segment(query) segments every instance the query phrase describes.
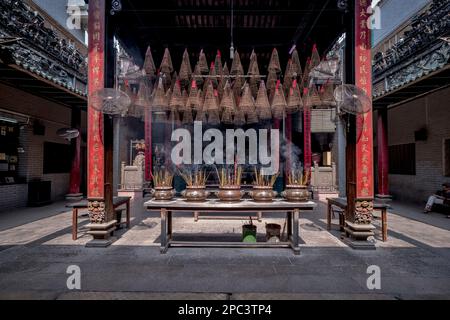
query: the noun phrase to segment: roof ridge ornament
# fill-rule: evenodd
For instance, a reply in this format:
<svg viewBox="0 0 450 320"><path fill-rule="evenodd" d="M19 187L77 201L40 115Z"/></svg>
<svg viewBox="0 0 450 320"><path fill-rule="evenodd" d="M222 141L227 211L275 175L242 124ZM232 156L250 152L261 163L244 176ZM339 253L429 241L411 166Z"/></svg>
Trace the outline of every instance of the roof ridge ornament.
<svg viewBox="0 0 450 320"><path fill-rule="evenodd" d="M121 0L112 0L111 5L110 15L114 15L122 10L122 5Z"/></svg>

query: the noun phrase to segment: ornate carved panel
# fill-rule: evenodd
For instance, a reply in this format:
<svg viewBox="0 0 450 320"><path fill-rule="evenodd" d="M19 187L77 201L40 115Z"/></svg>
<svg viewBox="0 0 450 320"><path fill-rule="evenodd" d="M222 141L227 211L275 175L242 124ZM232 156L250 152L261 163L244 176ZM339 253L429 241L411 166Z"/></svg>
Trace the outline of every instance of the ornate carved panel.
<svg viewBox="0 0 450 320"><path fill-rule="evenodd" d="M88 204L88 210L91 224L92 223L100 224L105 222L106 221L106 217L105 202L103 201L96 201L98 200L92 201L90 200Z"/></svg>
<svg viewBox="0 0 450 320"><path fill-rule="evenodd" d="M39 75L51 80L59 84L77 91L77 90L86 92L85 84L87 83L87 58L79 52L72 43L63 38L58 36L55 32L44 25L44 19L24 3L24 1L2 0L0 3L0 37L17 37L21 40L0 47L0 53L3 61L16 64ZM76 82L83 83L84 86L76 85Z"/></svg>
<svg viewBox="0 0 450 320"><path fill-rule="evenodd" d="M368 225L372 223L373 215L373 201L365 200L358 200L356 201L355 214L355 223L358 224Z"/></svg>

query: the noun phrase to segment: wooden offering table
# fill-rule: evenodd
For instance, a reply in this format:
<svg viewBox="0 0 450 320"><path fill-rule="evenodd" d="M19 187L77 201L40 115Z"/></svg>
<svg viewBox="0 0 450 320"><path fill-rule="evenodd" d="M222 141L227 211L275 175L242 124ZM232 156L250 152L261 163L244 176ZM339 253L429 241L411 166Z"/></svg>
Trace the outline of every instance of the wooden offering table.
<svg viewBox="0 0 450 320"><path fill-rule="evenodd" d="M225 203L218 200L210 200L203 203L193 203L187 202L182 199L176 199L172 201L160 201L150 200L143 205L150 211L159 211L161 215L161 253L166 253L170 247L222 247L231 248L235 247L240 248L270 248L277 247L292 248L295 254L300 254L299 239L299 217L301 211L312 211L316 206L315 202L291 203L281 200L276 200L271 203L258 203L251 200L245 200L235 203ZM257 212L285 215L287 216L287 242L271 243L248 243L226 242L214 242L176 241L173 237L173 214L179 212L197 212L206 215L212 213L219 213L227 215L231 215L239 213L253 213Z"/></svg>

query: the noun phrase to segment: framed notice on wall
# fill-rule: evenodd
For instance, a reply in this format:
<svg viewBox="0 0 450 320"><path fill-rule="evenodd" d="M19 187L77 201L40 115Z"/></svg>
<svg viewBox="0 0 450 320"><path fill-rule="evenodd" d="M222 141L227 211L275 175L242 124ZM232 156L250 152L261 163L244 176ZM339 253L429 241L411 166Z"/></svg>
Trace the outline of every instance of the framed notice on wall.
<svg viewBox="0 0 450 320"><path fill-rule="evenodd" d="M18 125L12 125L12 124L0 121L0 184L8 184L15 183L17 176L19 161L18 148L19 150L19 138L20 130Z"/></svg>

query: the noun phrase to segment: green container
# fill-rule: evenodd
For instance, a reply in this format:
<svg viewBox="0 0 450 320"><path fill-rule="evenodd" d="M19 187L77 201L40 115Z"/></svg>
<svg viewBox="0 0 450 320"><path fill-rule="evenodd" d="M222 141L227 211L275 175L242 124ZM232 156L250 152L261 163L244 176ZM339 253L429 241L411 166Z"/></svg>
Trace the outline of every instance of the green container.
<svg viewBox="0 0 450 320"><path fill-rule="evenodd" d="M244 225L243 228L243 242L246 243L257 243L257 226L253 225Z"/></svg>

